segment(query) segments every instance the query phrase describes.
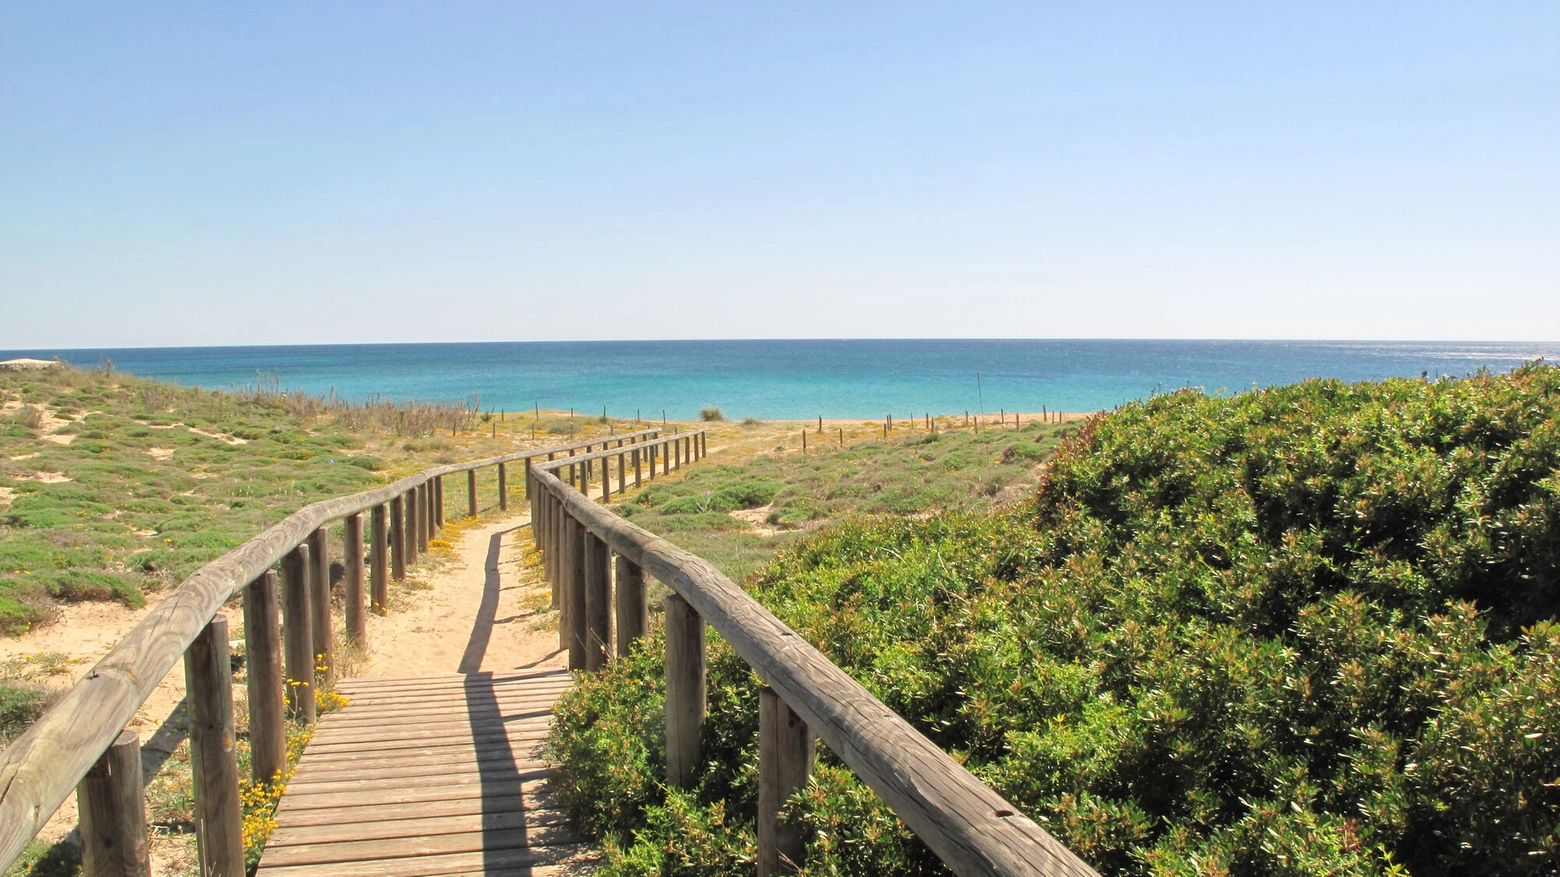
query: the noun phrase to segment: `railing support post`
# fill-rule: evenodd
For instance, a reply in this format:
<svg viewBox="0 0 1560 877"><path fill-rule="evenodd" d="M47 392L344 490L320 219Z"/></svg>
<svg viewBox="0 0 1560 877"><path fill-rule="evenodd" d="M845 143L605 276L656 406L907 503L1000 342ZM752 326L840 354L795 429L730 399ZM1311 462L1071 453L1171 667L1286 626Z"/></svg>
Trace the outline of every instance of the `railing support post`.
<svg viewBox="0 0 1560 877"><path fill-rule="evenodd" d="M412 487L404 494L405 504L405 532L404 547L405 564L408 569L416 563L419 552L421 526L420 521L420 487Z"/></svg>
<svg viewBox="0 0 1560 877"><path fill-rule="evenodd" d="M314 531L310 539L311 558L313 567L310 584L311 630L316 667L322 667L323 682L327 688L334 683L335 675L332 608L329 566L330 562L329 534L324 526Z"/></svg>
<svg viewBox="0 0 1560 877"><path fill-rule="evenodd" d="M407 565L406 554L406 526L405 501L403 496L395 496L390 503L390 530L389 547L391 556L392 576L397 582L405 578Z"/></svg>
<svg viewBox="0 0 1560 877"><path fill-rule="evenodd" d="M217 614L186 651L186 689L191 709L190 741L200 873L212 877L244 877L245 870L231 686L231 672L225 616Z"/></svg>
<svg viewBox="0 0 1560 877"><path fill-rule="evenodd" d="M568 562L565 570L566 586L565 606L568 612L568 645L570 670L588 670L587 648L588 634L586 598L586 569L588 550L584 543L587 538L592 538L584 526L571 517L567 517L566 550L568 554Z"/></svg>
<svg viewBox="0 0 1560 877"><path fill-rule="evenodd" d="M501 511L508 511L508 506L507 465L501 461L497 466L497 490L499 507Z"/></svg>
<svg viewBox="0 0 1560 877"><path fill-rule="evenodd" d="M628 655L638 640L642 639L648 627L648 609L642 569L627 558L620 555L616 559L616 588L615 597L617 613L616 654L620 657Z"/></svg>
<svg viewBox="0 0 1560 877"><path fill-rule="evenodd" d="M356 648L361 649L366 643L366 619L365 614L363 516L359 513L347 516L344 520L344 576L345 622L348 641Z"/></svg>
<svg viewBox="0 0 1560 877"><path fill-rule="evenodd" d="M642 481L642 460L641 449L636 446L633 450L633 460L635 479L635 487L640 488Z"/></svg>
<svg viewBox="0 0 1560 877"><path fill-rule="evenodd" d="M287 686L282 672L281 643L276 571L268 570L244 590L244 624L252 777L255 782L276 782L286 766L284 710Z"/></svg>
<svg viewBox="0 0 1560 877"><path fill-rule="evenodd" d="M373 612L384 613L388 601L388 575L387 552L389 539L386 504L381 504L372 508L370 516L371 559L370 576L370 599Z"/></svg>
<svg viewBox="0 0 1560 877"><path fill-rule="evenodd" d="M150 877L149 849L145 822L139 738L135 732L124 730L78 784L78 806L84 873L93 877Z"/></svg>
<svg viewBox="0 0 1560 877"><path fill-rule="evenodd" d="M772 689L765 687L759 691L759 785L757 823L758 846L757 869L759 877L799 871L805 849L800 830L780 819L785 800L805 785L813 769L815 747L812 734L807 726Z"/></svg>
<svg viewBox="0 0 1560 877"><path fill-rule="evenodd" d="M611 567L610 552L607 543L582 526L582 543L585 553L585 578L584 599L586 628L585 651L585 670L593 672L598 671L606 665L609 654L611 631Z"/></svg>
<svg viewBox="0 0 1560 877"><path fill-rule="evenodd" d="M666 749L668 785L687 789L693 785L700 757L700 739L706 712L705 632L703 619L680 595L672 594L664 600L666 633Z"/></svg>
<svg viewBox="0 0 1560 877"><path fill-rule="evenodd" d="M433 498L434 508L429 529L429 536L430 540L436 537L439 528L443 526L446 521L444 499L444 476L434 476L434 483Z"/></svg>
<svg viewBox="0 0 1560 877"><path fill-rule="evenodd" d="M314 668L309 606L309 548L306 543L299 545L285 557L283 569L283 628L289 714L294 719L312 725L316 717L314 690Z"/></svg>
<svg viewBox="0 0 1560 877"><path fill-rule="evenodd" d="M620 452L616 457L618 465L618 484L620 493L627 489L626 470L626 452ZM618 446L622 446L621 440Z"/></svg>
<svg viewBox="0 0 1560 877"><path fill-rule="evenodd" d="M468 469L467 474L468 504L468 517L476 517L478 510L477 477L475 469Z"/></svg>

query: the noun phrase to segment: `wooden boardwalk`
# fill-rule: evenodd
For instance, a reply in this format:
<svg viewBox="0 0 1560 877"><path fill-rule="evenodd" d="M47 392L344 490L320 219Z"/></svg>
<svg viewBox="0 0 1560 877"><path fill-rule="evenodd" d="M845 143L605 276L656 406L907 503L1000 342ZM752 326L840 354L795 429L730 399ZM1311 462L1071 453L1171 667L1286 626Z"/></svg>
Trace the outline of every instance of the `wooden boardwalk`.
<svg viewBox="0 0 1560 877"><path fill-rule="evenodd" d="M277 826L267 845L258 872L263 877L421 877L436 875L546 875L589 872L593 855L576 841L562 814L549 806L542 787L550 769L538 752L551 720L552 703L571 681L567 670L545 670L343 680L337 689L352 701L346 708L322 718L276 811Z"/></svg>

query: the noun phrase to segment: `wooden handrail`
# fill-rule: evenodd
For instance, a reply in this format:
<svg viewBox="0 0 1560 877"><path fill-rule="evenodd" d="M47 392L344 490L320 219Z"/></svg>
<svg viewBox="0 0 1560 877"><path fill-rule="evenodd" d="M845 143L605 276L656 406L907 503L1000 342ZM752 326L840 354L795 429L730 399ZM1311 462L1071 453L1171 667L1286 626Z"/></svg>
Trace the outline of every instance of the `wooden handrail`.
<svg viewBox="0 0 1560 877"><path fill-rule="evenodd" d="M221 606L258 579L327 524L392 502L449 474L586 449L610 442L622 442L624 452L656 439L663 430L650 429L541 449L505 454L474 461L431 468L370 491L312 503L195 572L165 598L88 672L0 755L0 863L8 867L115 740L144 701L213 620ZM373 545L375 556L382 556L383 544Z"/></svg>
<svg viewBox="0 0 1560 877"><path fill-rule="evenodd" d="M799 718L872 788L951 869L964 877L1007 875L1095 875L1094 870L926 738L709 563L598 505L553 474L559 468L586 458L531 463L533 521L544 522L534 533L548 566L563 565L548 577L575 589L562 600L565 617L602 601L603 580L593 564L573 563L575 552L589 553L592 540L603 542L637 575L639 570L651 574L677 594L667 603L669 616L682 601L717 631ZM698 725L703 717L702 625L679 621L676 651L668 633L668 777L674 783L687 781L690 742L697 752ZM793 773L809 738L804 733L791 735L789 765L766 771L766 740L783 734L761 734L760 802L785 800L764 787L766 777ZM778 835L772 822L779 814L760 812L759 874L772 873L775 851L763 848ZM584 624L575 623L575 645L594 658L594 648ZM574 526L583 527L584 548L570 544ZM642 612L619 596L620 611ZM770 726L783 724L783 717L760 722ZM683 642L692 630L693 645Z"/></svg>

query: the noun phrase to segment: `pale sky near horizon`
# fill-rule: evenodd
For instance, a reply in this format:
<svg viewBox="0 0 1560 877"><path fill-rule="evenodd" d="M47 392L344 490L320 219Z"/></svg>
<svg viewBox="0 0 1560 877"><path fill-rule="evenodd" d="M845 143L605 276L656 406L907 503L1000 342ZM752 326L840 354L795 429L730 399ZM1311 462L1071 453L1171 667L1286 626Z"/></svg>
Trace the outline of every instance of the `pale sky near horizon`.
<svg viewBox="0 0 1560 877"><path fill-rule="evenodd" d="M1560 340L1560 3L477 3L271 4L14 2L0 6L0 348L557 339L831 337L1071 337Z"/></svg>

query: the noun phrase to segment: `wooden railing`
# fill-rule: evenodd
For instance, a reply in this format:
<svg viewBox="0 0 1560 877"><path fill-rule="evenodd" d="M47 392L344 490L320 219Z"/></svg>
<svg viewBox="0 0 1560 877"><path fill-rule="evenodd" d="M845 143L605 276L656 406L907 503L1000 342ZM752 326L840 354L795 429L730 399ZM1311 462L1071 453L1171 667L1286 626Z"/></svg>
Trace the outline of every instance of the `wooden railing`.
<svg viewBox="0 0 1560 877"><path fill-rule="evenodd" d="M1091 875L1095 872L1036 824L949 757L706 561L594 504L572 476L567 483L555 475L563 467L609 466L614 457L623 473L625 451L614 449L587 454L571 461L533 462L529 468L533 531L561 614L560 637L573 669L596 670L614 654L626 654L646 631L648 611L644 576L647 572L674 592L665 599L666 679L666 771L668 784L686 787L694 782L705 710L705 623L713 627L767 684L759 698L758 874L780 874L783 860L801 861L803 837L779 818L783 801L806 782L813 763L815 733L958 875ZM702 451L703 431L672 441ZM616 608L616 642L609 629Z"/></svg>
<svg viewBox="0 0 1560 877"><path fill-rule="evenodd" d="M185 663L200 873L214 877L242 877L244 869L226 618L217 612L233 596L243 593L252 773L257 782L271 781L285 769L285 719L315 720L315 679L334 680L328 524L344 520L345 628L348 640L366 645L365 611L386 606L390 581L402 579L445 520L444 477L466 471L469 514L478 512L476 470L496 466L499 508L509 507L508 464L541 461L552 471L569 466L573 483L588 490L599 447L634 454L636 483L644 462L677 465L704 449L702 433L660 437L658 429L429 469L374 490L311 504L194 573L156 607L0 756L0 871L9 866L75 788L87 874L145 874L147 862L138 737L124 727L182 655ZM367 595L365 591L363 512L369 512Z"/></svg>

